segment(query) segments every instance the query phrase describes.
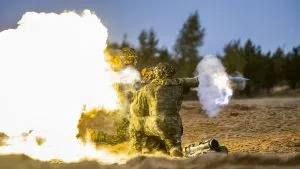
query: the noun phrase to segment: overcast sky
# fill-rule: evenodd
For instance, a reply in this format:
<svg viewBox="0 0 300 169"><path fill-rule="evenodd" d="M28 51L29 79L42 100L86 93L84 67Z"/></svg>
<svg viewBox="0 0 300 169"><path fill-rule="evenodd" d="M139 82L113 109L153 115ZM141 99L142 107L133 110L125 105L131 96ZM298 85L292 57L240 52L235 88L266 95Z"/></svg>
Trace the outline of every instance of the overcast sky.
<svg viewBox="0 0 300 169"><path fill-rule="evenodd" d="M84 9L90 9L94 11L108 29L109 33L109 40L114 41L121 42L124 33L128 34L128 41L137 46L138 43L137 38L142 29L154 29L159 39L159 47L165 46L171 49L180 30L183 24L191 13L198 10L201 24L206 28L206 35L204 41L204 45L200 50L201 54L213 54L222 53L224 45L232 40L239 39L244 43L246 39L251 38L255 44L262 46L263 51L274 51L278 46L283 47L286 52L293 47L300 44L300 0L0 0L0 31L14 27L23 14L28 11L43 12L54 12L59 13L66 9L80 11Z"/></svg>

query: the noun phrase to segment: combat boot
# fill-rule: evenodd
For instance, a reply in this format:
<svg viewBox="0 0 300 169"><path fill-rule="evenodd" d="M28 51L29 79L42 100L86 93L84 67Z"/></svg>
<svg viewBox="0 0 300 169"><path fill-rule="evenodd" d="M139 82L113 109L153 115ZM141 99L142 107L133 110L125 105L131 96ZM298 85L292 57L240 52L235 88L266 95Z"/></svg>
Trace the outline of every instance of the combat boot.
<svg viewBox="0 0 300 169"><path fill-rule="evenodd" d="M170 155L173 157L183 157L183 154L179 148L175 147L171 149L170 150Z"/></svg>
<svg viewBox="0 0 300 169"><path fill-rule="evenodd" d="M175 157L182 157L183 155L180 145L180 143L178 146L178 143L176 147L176 143L175 145L174 140L168 139L166 139L165 142L167 148L169 152L170 156Z"/></svg>

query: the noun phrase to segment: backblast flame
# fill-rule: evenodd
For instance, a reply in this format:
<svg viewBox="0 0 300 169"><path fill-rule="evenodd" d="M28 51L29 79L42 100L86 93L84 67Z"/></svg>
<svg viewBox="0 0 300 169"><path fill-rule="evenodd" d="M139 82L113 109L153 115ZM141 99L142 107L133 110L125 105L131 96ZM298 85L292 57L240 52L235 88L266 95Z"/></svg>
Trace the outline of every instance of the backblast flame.
<svg viewBox="0 0 300 169"><path fill-rule="evenodd" d="M117 78L116 73L111 71L109 63L105 62L103 51L106 47L106 42L108 34L106 29L102 24L97 16L86 9L81 15L74 12L65 12L60 14L27 12L18 23L18 27L0 32L0 76L1 80L0 87L0 132L6 133L9 137L6 146L0 146L0 154L17 153L23 153L42 160L59 159L67 161L75 161L85 158L95 158L100 161L111 162L120 162L122 156L111 154L104 150L97 151L91 146L84 146L76 140L77 124L83 104L88 108L100 106L110 110L118 108L118 97L112 85ZM27 137L20 136L22 132L28 132Z"/></svg>

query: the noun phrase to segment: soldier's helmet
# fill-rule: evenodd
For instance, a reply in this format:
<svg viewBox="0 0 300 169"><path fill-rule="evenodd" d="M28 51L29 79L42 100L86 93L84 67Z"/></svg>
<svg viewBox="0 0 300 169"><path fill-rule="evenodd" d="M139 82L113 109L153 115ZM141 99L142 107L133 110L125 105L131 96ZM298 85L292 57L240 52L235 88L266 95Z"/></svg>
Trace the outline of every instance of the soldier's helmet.
<svg viewBox="0 0 300 169"><path fill-rule="evenodd" d="M155 78L163 79L167 78L171 78L174 77L175 73L176 73L175 68L168 63L164 62L163 62L161 63L160 63L156 66L154 70L155 76Z"/></svg>
<svg viewBox="0 0 300 169"><path fill-rule="evenodd" d="M136 54L134 49L130 48L123 48L121 52L121 59L124 66L126 66L130 65L135 66L137 62L137 59Z"/></svg>
<svg viewBox="0 0 300 169"><path fill-rule="evenodd" d="M154 72L154 67L146 67L141 70L142 82L144 83L148 83L152 81L155 77Z"/></svg>

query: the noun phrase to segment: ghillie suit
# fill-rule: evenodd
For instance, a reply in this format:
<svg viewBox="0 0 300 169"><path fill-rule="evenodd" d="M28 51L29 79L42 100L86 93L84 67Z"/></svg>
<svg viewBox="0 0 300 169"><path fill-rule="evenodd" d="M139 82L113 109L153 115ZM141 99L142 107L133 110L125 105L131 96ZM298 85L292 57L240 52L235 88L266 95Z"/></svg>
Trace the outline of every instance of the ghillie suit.
<svg viewBox="0 0 300 169"><path fill-rule="evenodd" d="M119 109L111 111L106 110L103 108L95 108L91 110L83 110L78 125L78 131L77 138L81 139L84 143L88 139L93 142L99 145L106 144L113 145L128 141L129 113L129 106L132 101L133 94L136 90L136 86L134 84L126 83L115 83L113 86L118 95L119 101ZM106 60L110 63L112 70L116 72L121 71L128 66L135 66L136 62L136 56L134 50L129 48L125 48L121 50L114 50L106 51Z"/></svg>
<svg viewBox="0 0 300 169"><path fill-rule="evenodd" d="M80 139L85 142L87 135L91 142L98 144L106 144L113 145L128 141L129 113L129 106L132 100L133 94L136 90L132 84L115 83L114 87L118 95L120 108L116 110L111 110L109 111L102 108L95 108L87 111L83 111L82 113L77 127L79 132L77 136Z"/></svg>
<svg viewBox="0 0 300 169"><path fill-rule="evenodd" d="M147 139L146 144L155 145L156 147L154 150L158 149L173 156L182 156L181 139L183 132L182 122L179 113L183 99L184 89L191 87L197 87L199 83L197 78L189 79L179 79L173 78L175 70L172 66L166 63L161 63L154 69L155 79L143 87L137 92L131 105L130 120L130 136L132 147L137 151L141 152L143 148L149 149L149 147L145 146L143 140ZM151 149L147 151L151 151Z"/></svg>
<svg viewBox="0 0 300 169"><path fill-rule="evenodd" d="M141 82L142 86L143 86L150 83L155 77L154 72L154 68L156 67L146 67L141 70L142 80Z"/></svg>
<svg viewBox="0 0 300 169"><path fill-rule="evenodd" d="M77 138L84 142L88 141L92 141L93 142L97 145L115 145L124 142L128 140L127 127L128 129L129 122L127 118L123 116L124 117L120 116L120 114L118 110L112 111L108 111L104 109L95 109L97 108L82 113L79 121L77 127L78 127L78 131Z"/></svg>
<svg viewBox="0 0 300 169"><path fill-rule="evenodd" d="M107 49L105 52L105 58L107 62L109 62L113 71L118 72L124 69L125 67L130 66L135 66L137 62L137 58L134 49L130 48L123 48L122 50L118 49Z"/></svg>

